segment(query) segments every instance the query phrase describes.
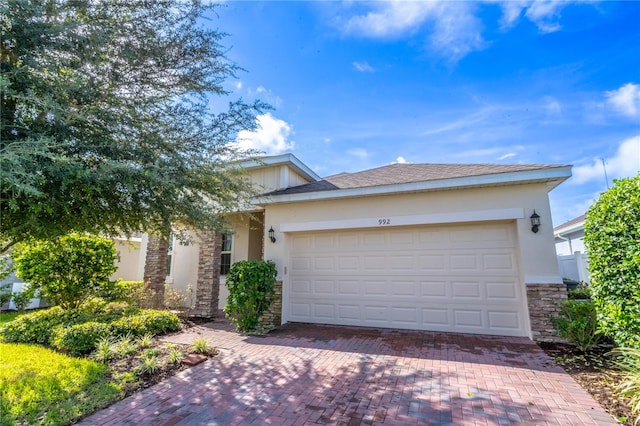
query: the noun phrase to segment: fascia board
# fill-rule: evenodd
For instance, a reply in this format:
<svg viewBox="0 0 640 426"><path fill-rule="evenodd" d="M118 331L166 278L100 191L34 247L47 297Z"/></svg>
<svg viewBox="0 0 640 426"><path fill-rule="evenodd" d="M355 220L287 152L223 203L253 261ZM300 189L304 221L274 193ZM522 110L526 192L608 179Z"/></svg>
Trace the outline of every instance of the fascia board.
<svg viewBox="0 0 640 426"><path fill-rule="evenodd" d="M571 226L561 227L563 228L558 228L554 230L554 235L564 235L579 231L583 229L584 229L585 221L581 221L573 224Z"/></svg>
<svg viewBox="0 0 640 426"><path fill-rule="evenodd" d="M318 181L322 178L314 172L294 155L292 154L283 154L281 155L273 156L243 161L239 165L242 167L247 169L279 165L288 165L299 174L300 174L312 181Z"/></svg>
<svg viewBox="0 0 640 426"><path fill-rule="evenodd" d="M257 205L262 205L303 201L308 201L395 194L403 193L466 188L488 186L516 184L555 181L559 184L571 176L571 166L564 166L555 168L492 174L485 175L416 182L358 188L353 188L295 194L287 194L255 197L252 202Z"/></svg>

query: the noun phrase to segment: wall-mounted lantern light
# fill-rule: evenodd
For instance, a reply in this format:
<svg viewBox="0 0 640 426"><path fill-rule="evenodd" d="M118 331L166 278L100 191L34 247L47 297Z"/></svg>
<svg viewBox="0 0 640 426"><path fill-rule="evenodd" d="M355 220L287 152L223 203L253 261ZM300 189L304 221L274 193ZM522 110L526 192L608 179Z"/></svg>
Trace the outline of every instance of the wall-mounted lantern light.
<svg viewBox="0 0 640 426"><path fill-rule="evenodd" d="M272 243L276 243L275 232L274 230L271 226L268 232L269 238Z"/></svg>
<svg viewBox="0 0 640 426"><path fill-rule="evenodd" d="M530 216L532 228L531 229L533 233L537 233L539 229L540 223L540 217L534 210L533 214Z"/></svg>

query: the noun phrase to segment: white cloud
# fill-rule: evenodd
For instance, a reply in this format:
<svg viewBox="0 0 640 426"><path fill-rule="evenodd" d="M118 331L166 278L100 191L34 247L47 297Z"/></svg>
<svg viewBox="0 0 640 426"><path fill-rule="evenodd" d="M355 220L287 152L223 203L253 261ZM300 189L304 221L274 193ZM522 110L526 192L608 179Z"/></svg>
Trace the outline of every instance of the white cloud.
<svg viewBox="0 0 640 426"><path fill-rule="evenodd" d="M476 12L479 3L499 4L502 10L500 26L505 31L515 26L522 19L526 19L533 23L542 34L561 30L560 18L562 9L574 2L565 0L485 0L477 3L446 0L432 0L414 1L391 0L366 3L365 11L343 19L338 17L343 33L373 38L385 39L412 36L422 31L428 32L428 48L455 63L471 52L485 48L487 44L482 35L483 24Z"/></svg>
<svg viewBox="0 0 640 426"><path fill-rule="evenodd" d="M234 85L236 90L241 90L243 86L243 85L242 81L238 80Z"/></svg>
<svg viewBox="0 0 640 426"><path fill-rule="evenodd" d="M524 1L507 0L499 2L501 6L503 14L500 21L501 29L506 30L515 26L522 15L537 26L540 32L545 33L555 32L561 29L561 25L558 21L560 17L560 10L572 2L565 0L546 0Z"/></svg>
<svg viewBox="0 0 640 426"><path fill-rule="evenodd" d="M290 124L280 119L275 118L269 113L257 116L258 129L255 131L242 131L238 134L237 143L242 149L257 150L270 155L277 154L294 149L295 143L289 139L294 133Z"/></svg>
<svg viewBox="0 0 640 426"><path fill-rule="evenodd" d="M640 116L640 85L631 83L628 83L618 89L606 92L605 95L607 99L607 103L615 110L619 113L628 117L635 118Z"/></svg>
<svg viewBox="0 0 640 426"><path fill-rule="evenodd" d="M391 164L403 164L407 163L407 161L404 157L400 156L398 156L395 161L391 162Z"/></svg>
<svg viewBox="0 0 640 426"><path fill-rule="evenodd" d="M537 25L539 30L544 33L548 33L557 31L562 28L557 21L560 16L560 10L569 3L565 0L536 0L528 6L525 16L532 22Z"/></svg>
<svg viewBox="0 0 640 426"><path fill-rule="evenodd" d="M503 160L514 157L518 154L511 152L509 153L507 153L499 157L498 156L498 160Z"/></svg>
<svg viewBox="0 0 640 426"><path fill-rule="evenodd" d="M365 159L369 157L371 154L366 149L362 148L355 148L348 150L347 153L352 156L357 157L361 159Z"/></svg>
<svg viewBox="0 0 640 426"><path fill-rule="evenodd" d="M610 182L613 178L630 177L635 176L640 170L640 135L624 140L619 146L614 156L609 158L604 159L605 165L603 165L601 158L596 158L589 164L580 165L573 168L573 176L571 180L572 184L582 184L590 181L599 180L604 182L605 176L604 168L606 164L606 171Z"/></svg>
<svg viewBox="0 0 640 426"><path fill-rule="evenodd" d="M365 62L353 62L352 64L355 69L360 72L375 72L375 70L368 62L364 61Z"/></svg>
<svg viewBox="0 0 640 426"><path fill-rule="evenodd" d="M555 99L551 97L546 97L546 104L544 108L546 109L547 113L548 116L553 117L557 117L561 116L562 112L562 107L560 103Z"/></svg>
<svg viewBox="0 0 640 426"><path fill-rule="evenodd" d="M351 17L343 26L343 32L374 38L394 38L414 33L419 30L425 28L429 31L429 48L454 62L459 60L470 52L482 49L486 44L481 35L481 21L472 14L474 7L472 3L463 2L431 1L412 2L397 0L392 1L372 3L373 10L367 13Z"/></svg>
<svg viewBox="0 0 640 426"><path fill-rule="evenodd" d="M247 92L250 97L256 96L261 98L269 104L275 107L280 107L282 103L282 99L274 94L271 90L264 87L264 86L260 85L254 90L248 88Z"/></svg>

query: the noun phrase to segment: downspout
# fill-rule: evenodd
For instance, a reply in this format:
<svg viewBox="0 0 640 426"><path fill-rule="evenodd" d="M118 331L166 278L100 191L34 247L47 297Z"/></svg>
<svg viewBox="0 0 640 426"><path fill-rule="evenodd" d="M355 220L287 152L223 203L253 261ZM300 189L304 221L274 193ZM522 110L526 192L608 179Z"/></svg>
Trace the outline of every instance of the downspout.
<svg viewBox="0 0 640 426"><path fill-rule="evenodd" d="M561 235L563 234L557 233L559 234L555 234L554 237L568 242L569 244L570 254L573 254L572 243L572 242L571 238L567 238L563 236Z"/></svg>

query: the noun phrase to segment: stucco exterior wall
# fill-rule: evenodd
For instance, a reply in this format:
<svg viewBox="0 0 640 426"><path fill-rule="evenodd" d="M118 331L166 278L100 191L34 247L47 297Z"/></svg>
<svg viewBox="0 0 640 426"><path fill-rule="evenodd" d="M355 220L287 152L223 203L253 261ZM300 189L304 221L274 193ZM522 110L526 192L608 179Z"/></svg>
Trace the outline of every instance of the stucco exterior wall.
<svg viewBox="0 0 640 426"><path fill-rule="evenodd" d="M111 277L112 280L121 279L127 281L133 281L143 279L139 274L139 270L141 242L137 241L115 240L114 243L120 260L116 261L117 270Z"/></svg>
<svg viewBox="0 0 640 426"><path fill-rule="evenodd" d="M561 282L555 252L547 185L543 183L485 188L364 197L335 200L326 200L267 205L265 212L265 233L272 225L276 233L277 242L273 244L266 239L264 258L276 262L279 279L284 279L284 262L287 257L287 234L280 231L282 224L354 220L365 218L377 218L419 215L440 215L442 223L446 223L448 217L455 219L456 214L471 213L485 211L495 211L503 209L522 209L521 217L515 220L520 250L520 264L524 282L540 284ZM532 233L529 217L535 209L541 218L541 225L538 233Z"/></svg>
<svg viewBox="0 0 640 426"><path fill-rule="evenodd" d="M176 240L174 243L171 265L171 273L167 281L174 289L180 292L185 292L190 284L195 293L197 281L199 242L198 236L194 233L190 233L192 242L187 245Z"/></svg>

